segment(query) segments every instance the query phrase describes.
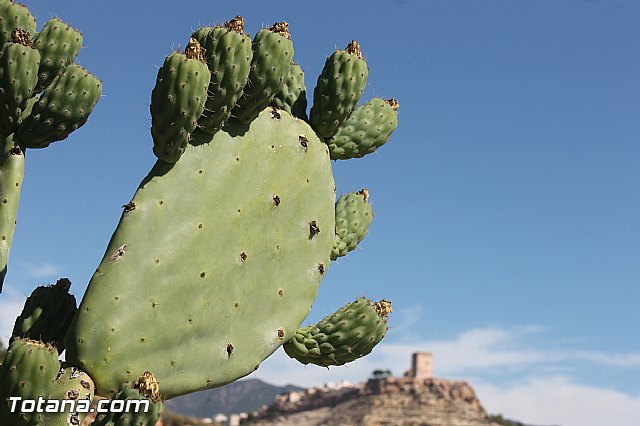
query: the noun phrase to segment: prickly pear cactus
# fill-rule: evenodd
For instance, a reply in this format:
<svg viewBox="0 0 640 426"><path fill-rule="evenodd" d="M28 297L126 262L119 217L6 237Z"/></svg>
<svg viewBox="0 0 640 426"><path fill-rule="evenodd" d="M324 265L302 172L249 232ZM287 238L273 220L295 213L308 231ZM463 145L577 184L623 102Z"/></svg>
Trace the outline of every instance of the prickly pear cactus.
<svg viewBox="0 0 640 426"><path fill-rule="evenodd" d="M109 412L98 415L92 425L95 426L128 426L155 425L159 418L163 408L163 404L159 392L159 384L154 375L150 372L146 371L133 384L125 383L121 384L113 398L124 402L131 407L140 407L139 411L131 409L120 412Z"/></svg>
<svg viewBox="0 0 640 426"><path fill-rule="evenodd" d="M76 311L76 298L68 292L72 283L67 278L61 278L54 285L37 287L28 298L21 314L16 320L11 337L26 337L55 345L60 353L64 350L64 340L69 326Z"/></svg>
<svg viewBox="0 0 640 426"><path fill-rule="evenodd" d="M244 20L238 16L221 27L204 27L192 33L184 52L171 52L159 72L150 100L152 148L158 160L125 207L117 227L77 311L66 280L34 290L14 328L15 338L0 369L0 423L12 424L76 425L81 419L78 413L28 417L9 412L4 401L11 396L85 400L97 395L151 403L152 410L143 414L115 413L98 416L95 425L155 424L165 399L199 390L221 386L254 372L262 361L283 345L290 356L305 364L341 365L368 354L386 333L391 304L385 300L374 303L362 298L313 326L299 327L309 312L331 261L355 249L367 233L372 216L367 190L343 196L337 201L330 160L360 157L385 144L397 124L395 105L375 99L356 110L369 71L356 41L328 58L314 93L314 103L308 119L303 69L292 62L293 46L287 23L279 22L258 32L252 41L243 33ZM57 19L50 20L40 33L35 34L35 21L24 6L0 0L0 31L3 45L0 60L0 110L7 112L0 121L0 232L0 266L4 278L23 174L25 149L48 147L85 123L101 94L101 82L74 62L83 40L80 33ZM57 351L66 348L66 363L61 371Z"/></svg>
<svg viewBox="0 0 640 426"><path fill-rule="evenodd" d="M161 382L163 395L170 397L209 387L220 386L254 371L262 361L293 335L310 310L321 280L329 266L335 225L333 181L327 147L307 124L282 111L266 109L248 127L232 121L214 136L199 132L177 163L171 166L159 160L128 205L83 299L67 340L67 360L90 372L101 395L115 390L121 382L131 381L146 369L153 371Z"/></svg>
<svg viewBox="0 0 640 426"><path fill-rule="evenodd" d="M382 340L388 329L387 325L388 315L392 311L390 302L383 300L374 303L365 298L361 297L354 302L346 305L333 314L326 317L317 324L299 328L294 337L284 345L285 352L291 357L304 364L314 364L325 367L342 365L367 355Z"/></svg>
<svg viewBox="0 0 640 426"><path fill-rule="evenodd" d="M0 424L5 425L39 425L41 420L39 413L22 413L18 410L12 411L10 397L17 397L34 400L40 397L49 395L60 367L60 363L58 359L58 352L55 347L35 340L15 338L11 343L0 369Z"/></svg>
<svg viewBox="0 0 640 426"><path fill-rule="evenodd" d="M95 386L92 380L88 374L76 367L63 364L55 380L47 399L61 401L61 404L65 409L55 413L47 413L43 420L44 426L76 426L81 424L87 413L86 409L90 404L95 394ZM72 407L63 401L71 401L75 402ZM79 407L79 402L85 402L85 407Z"/></svg>
<svg viewBox="0 0 640 426"><path fill-rule="evenodd" d="M82 37L79 32L58 19L51 19L38 34L36 30L36 23L26 6L12 1L2 0L0 6L0 201L0 292L7 270L9 253L17 219L17 212L24 171L25 151L29 148L44 148L57 141L65 139L74 131L85 124L101 95L102 88L99 80L79 65L73 63L81 47Z"/></svg>

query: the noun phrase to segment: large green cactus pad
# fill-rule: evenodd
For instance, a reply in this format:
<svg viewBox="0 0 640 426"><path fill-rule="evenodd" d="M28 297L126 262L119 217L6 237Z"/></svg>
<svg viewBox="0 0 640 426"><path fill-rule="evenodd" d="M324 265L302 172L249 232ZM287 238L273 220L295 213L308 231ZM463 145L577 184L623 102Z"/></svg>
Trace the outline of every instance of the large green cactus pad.
<svg viewBox="0 0 640 426"><path fill-rule="evenodd" d="M251 373L260 363L293 335L308 313L330 261L335 226L334 209L335 196L328 149L307 124L283 111L267 108L248 127L233 121L214 136L198 131L179 162L172 165L159 161L145 179L125 211L103 259L94 275L67 336L67 359L89 373L96 383L98 394L113 393L122 382L130 382L146 370L153 371L162 385L162 395L169 398L202 389L220 386Z"/></svg>

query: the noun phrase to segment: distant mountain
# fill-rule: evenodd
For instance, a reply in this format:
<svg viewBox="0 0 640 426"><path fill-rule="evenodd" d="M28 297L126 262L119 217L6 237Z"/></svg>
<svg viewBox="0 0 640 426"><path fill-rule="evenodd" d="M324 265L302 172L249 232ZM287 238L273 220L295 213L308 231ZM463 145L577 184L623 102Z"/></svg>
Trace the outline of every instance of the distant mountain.
<svg viewBox="0 0 640 426"><path fill-rule="evenodd" d="M205 418L212 417L219 413L227 415L235 413L247 412L247 413L259 410L263 404L272 404L278 394L301 390L304 389L293 385L277 386L269 384L257 379L248 379L234 382L223 387L199 392L175 398L166 402L166 407L173 411L189 416Z"/></svg>

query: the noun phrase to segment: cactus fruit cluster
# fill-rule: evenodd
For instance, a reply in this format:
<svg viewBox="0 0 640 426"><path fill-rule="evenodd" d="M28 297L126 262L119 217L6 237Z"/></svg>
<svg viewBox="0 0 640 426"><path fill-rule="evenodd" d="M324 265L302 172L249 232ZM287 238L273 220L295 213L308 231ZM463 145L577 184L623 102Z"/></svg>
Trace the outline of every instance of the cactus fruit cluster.
<svg viewBox="0 0 640 426"><path fill-rule="evenodd" d="M0 368L0 424L78 425L82 413L70 411L50 416L10 412L7 403L9 396L91 400L93 396L149 402L151 409L145 413L102 413L93 424L104 425L154 424L162 409L162 400L229 383L255 371L261 363L282 345L288 355L304 364L341 365L369 354L385 335L392 304L359 298L316 324L302 327L332 261L355 249L366 235L373 216L367 189L337 197L330 160L362 157L386 143L397 124L397 101L374 99L357 108L367 82L368 68L357 41L329 56L314 91L313 105L308 115L303 69L294 62L294 48L288 24L282 21L257 32L252 40L244 30L244 19L238 16L221 26L200 28L187 37L185 50L169 54L158 72L150 104L152 147L158 160L124 208L116 229L77 309L68 278L34 290L17 320L7 355ZM0 141L0 186L1 266L4 278L16 217L26 151L60 141L85 123L101 95L101 81L74 62L83 40L79 32L58 19L49 20L39 33L27 7L7 0L0 0L0 27L3 46L0 61ZM57 359L65 349L65 364Z"/></svg>

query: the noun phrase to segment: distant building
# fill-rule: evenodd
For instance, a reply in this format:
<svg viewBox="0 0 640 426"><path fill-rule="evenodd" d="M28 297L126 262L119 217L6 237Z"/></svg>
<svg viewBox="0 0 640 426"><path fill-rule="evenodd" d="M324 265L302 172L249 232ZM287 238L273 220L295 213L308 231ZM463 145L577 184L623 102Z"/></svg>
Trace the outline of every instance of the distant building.
<svg viewBox="0 0 640 426"><path fill-rule="evenodd" d="M410 370L405 373L405 376L415 378L431 378L433 375L433 354L430 352L416 352L412 354L412 361Z"/></svg>

